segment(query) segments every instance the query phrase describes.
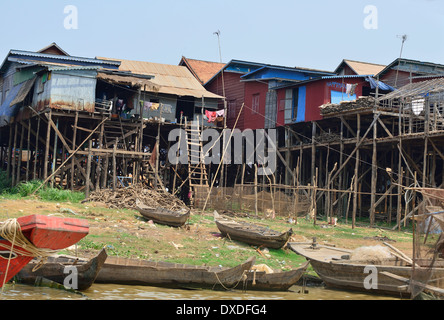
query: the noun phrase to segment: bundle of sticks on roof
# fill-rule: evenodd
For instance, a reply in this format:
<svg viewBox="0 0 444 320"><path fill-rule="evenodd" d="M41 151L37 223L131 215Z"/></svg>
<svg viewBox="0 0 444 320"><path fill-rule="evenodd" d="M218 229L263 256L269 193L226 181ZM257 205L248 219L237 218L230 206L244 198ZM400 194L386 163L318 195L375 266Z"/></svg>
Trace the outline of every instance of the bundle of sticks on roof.
<svg viewBox="0 0 444 320"><path fill-rule="evenodd" d="M162 208L175 211L175 210L186 209L187 207L183 202L172 194L160 192L140 185L135 185L125 188L120 188L115 190L109 189L103 189L92 192L88 198L83 201L86 202L98 202L105 203L109 208L116 209L136 209L136 200L138 199L147 206L155 208Z"/></svg>
<svg viewBox="0 0 444 320"><path fill-rule="evenodd" d="M320 106L320 111L322 115L325 115L349 111L353 111L363 109L373 108L375 104L375 98L370 96L361 96L355 100L351 101L343 101L338 104L334 104L330 103Z"/></svg>

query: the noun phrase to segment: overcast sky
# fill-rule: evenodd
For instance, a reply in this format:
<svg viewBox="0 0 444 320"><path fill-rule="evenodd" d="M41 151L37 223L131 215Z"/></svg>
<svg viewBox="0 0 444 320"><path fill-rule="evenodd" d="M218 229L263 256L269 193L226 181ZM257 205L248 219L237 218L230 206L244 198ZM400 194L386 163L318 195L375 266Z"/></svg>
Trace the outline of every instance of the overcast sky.
<svg viewBox="0 0 444 320"><path fill-rule="evenodd" d="M155 1L77 0L64 1L60 0L16 0L12 1L0 0L1 19L0 60L4 59L10 49L36 51L55 41L70 55L88 57L99 56L146 61L177 65L182 57L213 61L220 61L218 39L214 32L219 30L223 63L235 59L286 66L295 66L327 70L334 70L344 58L383 64L388 64L399 57L401 46L400 36L404 34L408 36L404 46L403 57L413 59L444 64L444 0L320 0L316 1L280 0L269 1L259 0L159 0ZM74 6L78 12L71 11L64 11L67 6Z"/></svg>

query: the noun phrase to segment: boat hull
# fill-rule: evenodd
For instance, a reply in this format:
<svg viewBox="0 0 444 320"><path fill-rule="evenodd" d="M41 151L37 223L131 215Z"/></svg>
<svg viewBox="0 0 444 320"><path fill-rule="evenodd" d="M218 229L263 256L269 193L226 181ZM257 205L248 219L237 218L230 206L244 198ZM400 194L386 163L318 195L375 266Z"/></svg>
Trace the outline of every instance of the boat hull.
<svg viewBox="0 0 444 320"><path fill-rule="evenodd" d="M4 239L0 238L0 288L6 283L12 279L16 274L30 262L33 258L32 256L28 256L12 253L8 250L4 250L6 249L2 246L10 247L12 244L8 241ZM19 247L15 247L21 251L27 252L27 251Z"/></svg>
<svg viewBox="0 0 444 320"><path fill-rule="evenodd" d="M308 244L301 245L290 243L289 248L296 253L306 258L310 263L314 270L323 281L327 287L364 292L374 294L396 295L397 296L403 295L407 296L411 294L410 288L402 282L384 274L384 272L405 278L410 280L412 273L412 267L403 265L403 262L397 260L380 264L347 262L340 258L348 252L346 249L320 247L317 249L310 249ZM444 268L434 268L431 277L431 283L438 287L444 287Z"/></svg>
<svg viewBox="0 0 444 320"><path fill-rule="evenodd" d="M248 275L247 282L244 288L245 290L264 291L287 291L298 282L306 271L308 267L309 263L307 262L301 266L301 267L291 271L271 273L249 271Z"/></svg>
<svg viewBox="0 0 444 320"><path fill-rule="evenodd" d="M20 227L22 233L35 247L53 250L59 250L70 246L76 243L86 236L89 232L89 227L87 221L78 219L57 217L40 215L31 215L18 218L17 221ZM10 280L33 259L32 253L17 246L12 246L12 243L6 239L0 238L0 288ZM13 247L12 255L9 248Z"/></svg>
<svg viewBox="0 0 444 320"><path fill-rule="evenodd" d="M255 259L251 258L244 263L232 268L226 268L197 266L160 262L153 262L144 260L109 257L96 278L96 283L105 283L162 287L171 288L223 289L231 289L241 284L247 272L253 266Z"/></svg>
<svg viewBox="0 0 444 320"><path fill-rule="evenodd" d="M261 227L256 226L249 224L243 224L239 223L233 224L229 220L225 221L220 220L216 220L216 224L219 230L223 236L235 240L243 242L251 245L267 247L267 248L278 249L282 248L287 242L289 238L293 233L292 228L286 232L282 233L275 232L271 230ZM248 228L251 226L251 229Z"/></svg>
<svg viewBox="0 0 444 320"><path fill-rule="evenodd" d="M190 216L190 211L182 214L177 212L159 208L149 208L141 205L137 205L137 209L144 218L148 220L152 220L154 223L171 226L177 228L182 226L186 223Z"/></svg>
<svg viewBox="0 0 444 320"><path fill-rule="evenodd" d="M17 275L18 281L27 284L34 284L37 279L41 277L58 283L62 285L65 285L65 280L70 273L67 267L74 267L77 274L77 287L72 289L83 291L91 287L104 264L107 258L107 252L103 249L97 256L89 260L77 259L74 257L68 257L62 256L51 258L37 270L33 271L34 267L36 267L36 260L32 261L21 270Z"/></svg>

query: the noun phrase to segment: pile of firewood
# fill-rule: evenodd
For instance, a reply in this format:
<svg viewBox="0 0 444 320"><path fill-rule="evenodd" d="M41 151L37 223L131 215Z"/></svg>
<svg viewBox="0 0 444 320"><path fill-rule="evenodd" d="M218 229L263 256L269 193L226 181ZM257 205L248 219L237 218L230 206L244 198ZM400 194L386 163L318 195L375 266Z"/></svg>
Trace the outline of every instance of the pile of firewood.
<svg viewBox="0 0 444 320"><path fill-rule="evenodd" d="M136 209L136 201L137 199L147 206L155 208L164 208L170 210L178 210L187 208L183 202L172 194L160 192L141 186L131 186L126 188L120 188L116 190L106 189L99 190L92 192L88 198L83 202L98 202L105 203L109 208L116 209Z"/></svg>
<svg viewBox="0 0 444 320"><path fill-rule="evenodd" d="M375 104L375 98L370 96L362 96L352 101L343 101L338 104L332 104L330 103L320 106L321 115L325 115L339 113L346 111L354 111L364 109L373 108Z"/></svg>

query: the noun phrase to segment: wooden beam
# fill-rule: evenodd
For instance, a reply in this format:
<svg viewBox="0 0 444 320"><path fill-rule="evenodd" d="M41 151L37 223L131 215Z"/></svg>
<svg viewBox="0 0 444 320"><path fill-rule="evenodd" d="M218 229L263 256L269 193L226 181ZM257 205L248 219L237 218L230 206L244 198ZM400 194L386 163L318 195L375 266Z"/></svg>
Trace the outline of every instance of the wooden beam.
<svg viewBox="0 0 444 320"><path fill-rule="evenodd" d="M346 126L346 127L355 138L357 136L356 133L346 121L343 116L340 116L341 123Z"/></svg>
<svg viewBox="0 0 444 320"><path fill-rule="evenodd" d="M57 170L55 170L53 174L45 179L44 183L37 188L33 193L32 195L34 195L42 186L46 184L49 179L54 175L71 159L80 149L83 144L90 139L90 138L100 127L107 119L107 118L103 120L102 121L80 145L59 167Z"/></svg>
<svg viewBox="0 0 444 320"><path fill-rule="evenodd" d="M391 138L393 138L393 135L392 134L388 129L384 123L379 117L378 120L378 121L381 126L389 136Z"/></svg>
<svg viewBox="0 0 444 320"><path fill-rule="evenodd" d="M353 151L343 163L338 170L331 179L331 184L337 176L352 158L359 149L359 148L375 124L380 115L380 113L378 113L375 117L373 121L370 125L368 129L365 133L361 139L359 139L357 143ZM358 114L359 128L360 126L360 115ZM359 138L359 133L360 129L359 129L357 134L358 138Z"/></svg>
<svg viewBox="0 0 444 320"><path fill-rule="evenodd" d="M70 147L67 143L64 137L60 132L56 125L51 118L49 118L48 114L46 114L44 115L48 118L48 122L55 132L60 140L67 150L69 152L71 152L71 148Z"/></svg>

